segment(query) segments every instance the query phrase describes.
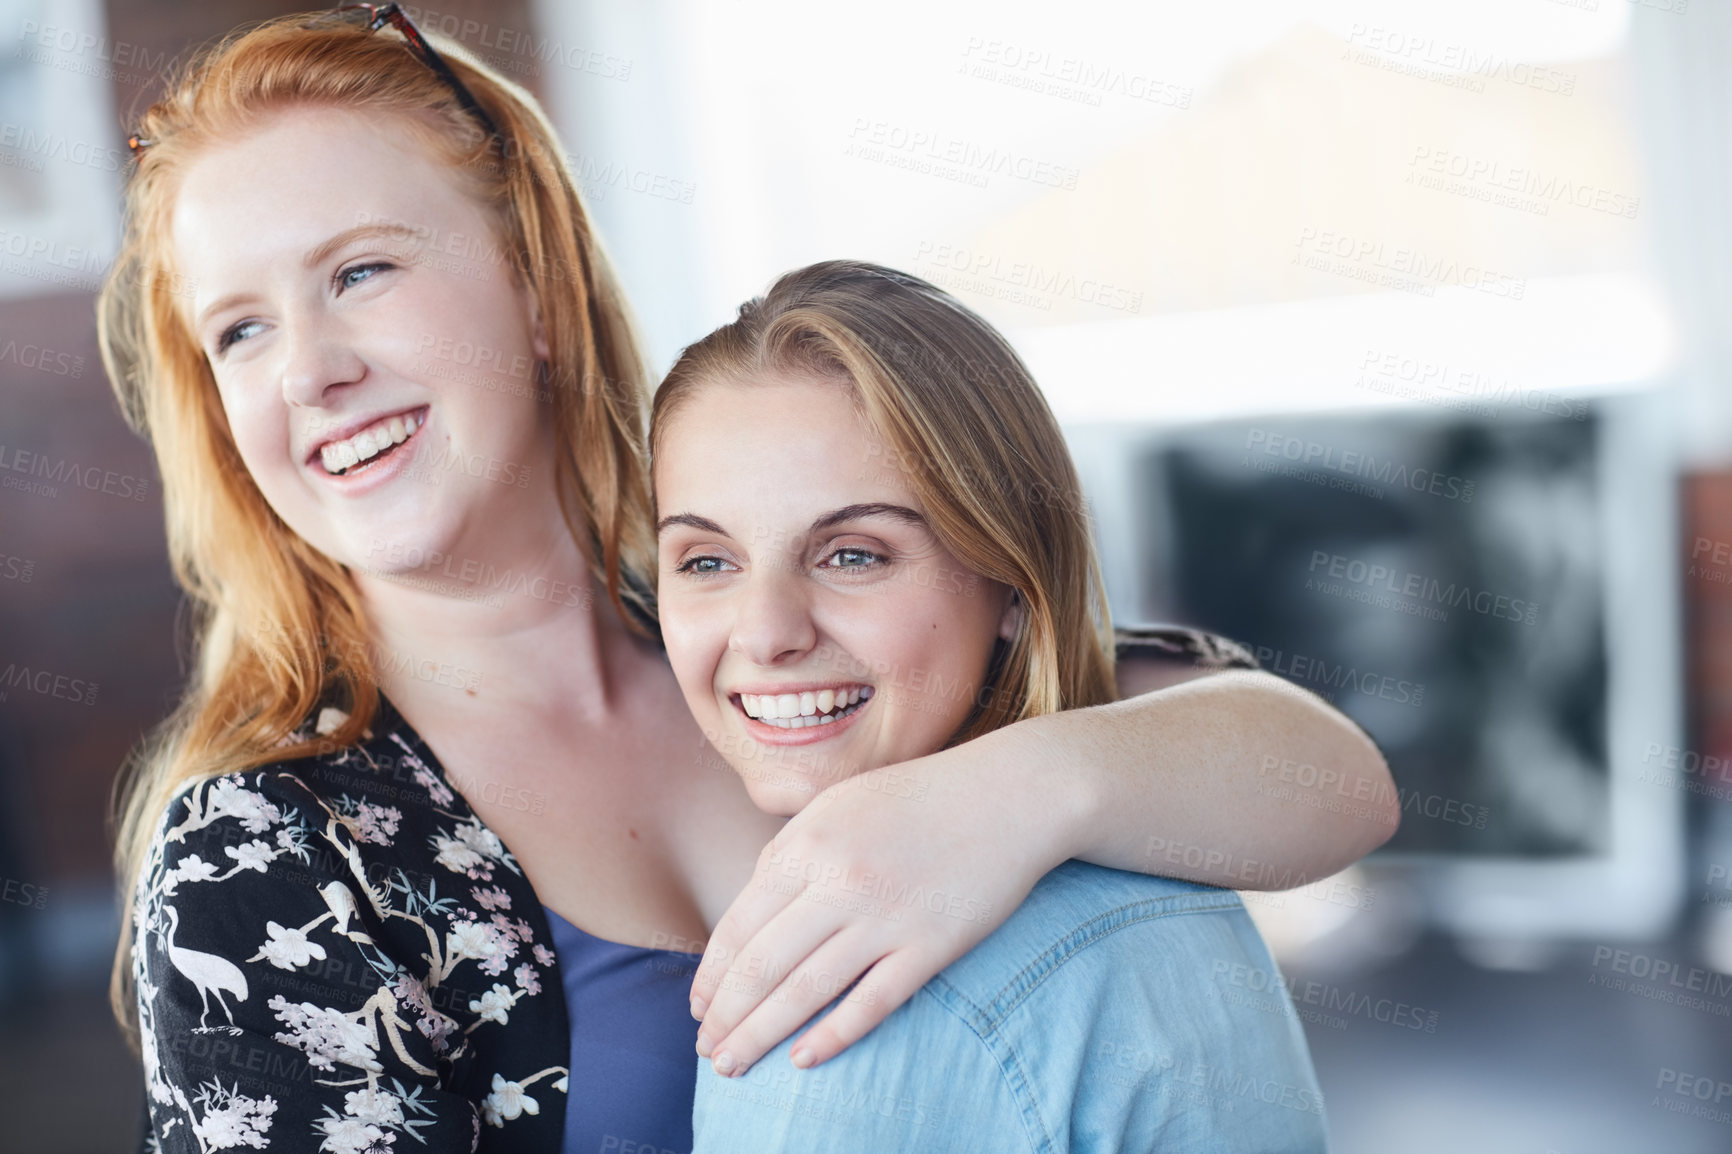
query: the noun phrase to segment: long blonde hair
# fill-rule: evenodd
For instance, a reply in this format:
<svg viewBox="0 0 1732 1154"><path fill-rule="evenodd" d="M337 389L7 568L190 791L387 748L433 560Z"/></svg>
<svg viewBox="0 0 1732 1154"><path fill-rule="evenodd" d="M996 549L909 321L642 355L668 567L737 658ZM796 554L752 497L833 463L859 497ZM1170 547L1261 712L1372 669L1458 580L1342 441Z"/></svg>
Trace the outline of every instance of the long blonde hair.
<svg viewBox="0 0 1732 1154"><path fill-rule="evenodd" d="M900 470L921 502L932 531L964 566L1013 590L1021 609L1014 638L999 647L976 707L950 742L958 743L1027 717L1115 700L1110 620L1079 481L1062 433L1029 371L999 332L951 296L920 278L862 262L831 260L781 276L766 295L743 304L736 319L687 348L656 392L651 419L652 453L661 431L682 402L702 387L784 373L804 373L840 380L851 387L869 425L886 447L886 467Z"/></svg>
<svg viewBox="0 0 1732 1154"><path fill-rule="evenodd" d="M176 300L184 282L172 263L170 226L176 192L189 159L290 107L334 107L391 119L441 160L490 213L511 273L534 295L549 343L550 414L558 446L557 486L565 518L628 625L648 613L654 552L643 436L647 395L642 364L623 299L545 115L531 96L442 38L429 37L501 132L491 141L442 80L396 34L291 16L241 31L207 48L147 111L138 131L149 142L127 184L123 246L97 302L103 360L129 423L150 438L162 477L169 550L175 576L190 597L196 662L185 697L159 731L131 759L116 788L116 865L128 907L157 818L186 782L355 742L377 713L378 694L361 598L346 568L303 541L278 518L250 477L232 440L209 365ZM346 709L347 723L317 743L281 744L323 702ZM123 934L111 981L111 1000L124 1029L134 1026L128 935Z"/></svg>

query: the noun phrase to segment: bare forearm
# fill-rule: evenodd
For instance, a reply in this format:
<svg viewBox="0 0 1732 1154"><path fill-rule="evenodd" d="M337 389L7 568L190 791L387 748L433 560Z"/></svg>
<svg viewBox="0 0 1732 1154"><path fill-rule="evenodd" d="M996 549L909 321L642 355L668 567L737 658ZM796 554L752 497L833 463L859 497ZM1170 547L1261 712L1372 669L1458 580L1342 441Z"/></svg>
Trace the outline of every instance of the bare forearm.
<svg viewBox="0 0 1732 1154"><path fill-rule="evenodd" d="M980 740L1002 744L994 752L1028 774L1033 792L1050 796L1054 812L1075 814L1079 795L1084 815L1068 840L1069 855L1101 865L1242 889L1282 889L1332 874L1381 845L1395 830L1399 808L1387 766L1377 748L1354 724L1319 698L1267 673L1230 670L1113 704L1030 719Z"/></svg>

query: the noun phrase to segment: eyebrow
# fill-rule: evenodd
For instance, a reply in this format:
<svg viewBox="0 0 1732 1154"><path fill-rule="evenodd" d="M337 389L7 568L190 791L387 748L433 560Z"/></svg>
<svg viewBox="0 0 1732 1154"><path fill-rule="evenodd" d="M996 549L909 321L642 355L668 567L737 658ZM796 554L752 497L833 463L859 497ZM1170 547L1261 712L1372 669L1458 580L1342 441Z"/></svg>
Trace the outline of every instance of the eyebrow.
<svg viewBox="0 0 1732 1154"><path fill-rule="evenodd" d="M810 531L819 532L847 522L877 516L889 517L900 522L923 526L927 524L926 519L918 512L905 506L879 502L853 504L823 514L812 523ZM689 513L680 513L661 519L657 525L658 536L669 528L681 525L724 536L730 535L727 530L713 520Z"/></svg>
<svg viewBox="0 0 1732 1154"><path fill-rule="evenodd" d="M312 269L325 262L333 253L358 240L379 236L415 238L423 236L425 231L400 222L380 222L356 226L338 233L308 252L303 259L304 268ZM200 311L195 319L195 326L202 326L211 315L249 298L255 294L241 292L227 295L213 302Z"/></svg>

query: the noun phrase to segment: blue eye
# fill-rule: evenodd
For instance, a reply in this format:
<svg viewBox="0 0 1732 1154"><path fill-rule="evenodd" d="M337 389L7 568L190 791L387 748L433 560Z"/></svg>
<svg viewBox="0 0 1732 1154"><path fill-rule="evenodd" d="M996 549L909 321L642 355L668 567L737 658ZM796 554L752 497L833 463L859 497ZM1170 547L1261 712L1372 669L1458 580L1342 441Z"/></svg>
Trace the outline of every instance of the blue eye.
<svg viewBox="0 0 1732 1154"><path fill-rule="evenodd" d="M688 559L676 567L676 572L680 574L690 574L704 576L717 574L725 571L726 562L719 558L711 556L700 556Z"/></svg>
<svg viewBox="0 0 1732 1154"><path fill-rule="evenodd" d="M863 569L887 562L885 557L867 550L855 548L843 548L833 553L828 560L831 567L839 569Z"/></svg>
<svg viewBox="0 0 1732 1154"><path fill-rule="evenodd" d="M261 326L262 322L254 320L243 320L230 326L221 333L218 338L216 351L220 354L237 342L247 339L253 329Z"/></svg>
<svg viewBox="0 0 1732 1154"><path fill-rule="evenodd" d="M339 271L335 278L340 292L354 287L378 272L386 270L392 267L389 263L375 262L353 266Z"/></svg>

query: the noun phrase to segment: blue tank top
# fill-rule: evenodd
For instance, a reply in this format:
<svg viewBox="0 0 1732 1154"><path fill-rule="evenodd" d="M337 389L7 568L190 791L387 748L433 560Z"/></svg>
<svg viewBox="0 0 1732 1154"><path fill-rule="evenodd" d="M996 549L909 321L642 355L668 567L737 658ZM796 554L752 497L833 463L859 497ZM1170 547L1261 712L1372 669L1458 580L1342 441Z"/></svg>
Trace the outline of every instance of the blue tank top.
<svg viewBox="0 0 1732 1154"><path fill-rule="evenodd" d="M698 955L621 944L592 936L544 906L558 958L571 1026L570 1072L563 1154L595 1154L599 1151L635 1150L648 1154L690 1154L693 1142L691 1118L695 1092L697 1023L689 1013L690 985L699 960Z"/></svg>

